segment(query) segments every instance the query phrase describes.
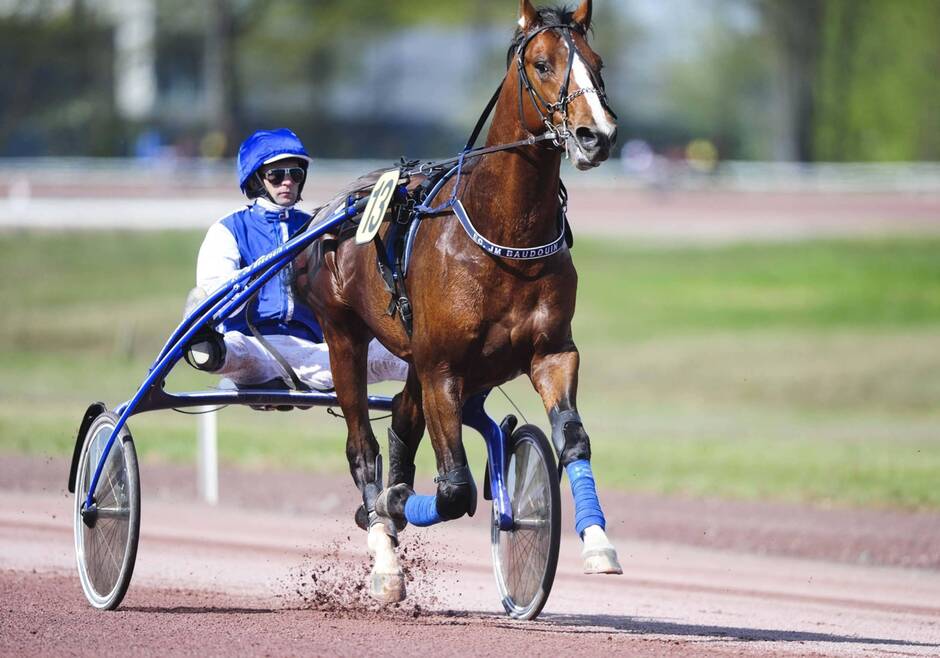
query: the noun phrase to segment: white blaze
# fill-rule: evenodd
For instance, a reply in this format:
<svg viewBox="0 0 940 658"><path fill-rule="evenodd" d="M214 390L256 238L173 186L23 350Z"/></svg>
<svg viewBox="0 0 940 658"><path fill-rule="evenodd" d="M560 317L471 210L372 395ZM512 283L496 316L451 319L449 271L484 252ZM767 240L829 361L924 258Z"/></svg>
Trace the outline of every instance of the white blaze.
<svg viewBox="0 0 940 658"><path fill-rule="evenodd" d="M614 124L608 119L608 115L605 111L597 94L592 92L587 92L580 97L586 100L590 108L595 123L596 129L609 137L615 130ZM593 88L591 77L585 64L578 53L576 51L572 66L572 75L579 88L584 89Z"/></svg>

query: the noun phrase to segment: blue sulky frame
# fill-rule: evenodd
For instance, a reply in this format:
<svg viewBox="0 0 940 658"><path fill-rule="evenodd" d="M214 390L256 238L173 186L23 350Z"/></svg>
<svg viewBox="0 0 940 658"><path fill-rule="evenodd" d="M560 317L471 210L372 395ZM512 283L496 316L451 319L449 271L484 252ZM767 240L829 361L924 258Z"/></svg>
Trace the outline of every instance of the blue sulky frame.
<svg viewBox="0 0 940 658"><path fill-rule="evenodd" d="M130 416L148 411L187 408L212 405L309 406L330 407L339 406L335 393L270 390L220 390L196 392L168 393L163 387L166 376L182 358L185 350L198 331L207 326L216 327L241 307L260 288L315 240L361 212L368 198L356 200L350 196L344 208L337 209L332 216L316 224L239 272L190 312L169 338L134 397L115 409L118 419L97 465L91 485L87 492L75 492L85 496L82 510L92 509L99 478L114 442ZM512 509L503 475L509 447L508 443L512 425L505 422L500 426L483 410L488 391L467 399L463 412L463 423L479 432L485 440L488 457L489 498L493 499L500 530L513 529ZM88 426L105 407L100 402L89 407L80 428L70 470L69 491L75 491L78 461ZM392 398L385 396L368 396L368 407L374 410L391 410Z"/></svg>

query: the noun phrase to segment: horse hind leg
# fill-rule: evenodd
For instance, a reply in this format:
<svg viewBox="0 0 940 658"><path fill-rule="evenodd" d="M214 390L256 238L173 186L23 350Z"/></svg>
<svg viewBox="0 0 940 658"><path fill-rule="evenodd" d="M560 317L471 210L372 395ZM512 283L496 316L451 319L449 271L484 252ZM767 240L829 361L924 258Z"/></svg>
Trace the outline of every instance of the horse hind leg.
<svg viewBox="0 0 940 658"><path fill-rule="evenodd" d="M425 429L425 422L421 402L421 387L413 368L409 372L405 387L392 401L392 423L388 430L388 448L389 464L388 485L376 502L376 508L379 513L392 519L400 532L407 524L405 509L408 498L414 495L415 455Z"/></svg>
<svg viewBox="0 0 940 658"><path fill-rule="evenodd" d="M384 523L374 523L369 530L367 544L370 554L375 558L369 578L369 591L372 598L383 603L396 603L406 598L406 590L403 570L401 569L395 549L397 542L388 532Z"/></svg>
<svg viewBox="0 0 940 658"><path fill-rule="evenodd" d="M393 418L389 432L389 485L403 483L414 486L415 468L414 461L417 449L426 427L422 406L422 391L413 367L409 372L405 387L393 400L392 407Z"/></svg>
<svg viewBox="0 0 940 658"><path fill-rule="evenodd" d="M366 364L368 336L354 330L356 326L351 320L338 331L329 326L323 326L329 346L336 393L347 423L347 441L346 452L351 475L362 496L365 520L363 524L368 530L367 547L375 559L368 583L370 594L373 598L384 603L395 603L405 598L405 580L395 550L397 535L393 521L379 515L375 509L376 500L382 490L382 463L378 444L370 426L366 393Z"/></svg>
<svg viewBox="0 0 940 658"><path fill-rule="evenodd" d="M558 455L560 468L568 474L575 506L575 528L583 544L582 553L583 569L585 574L623 574L616 550L606 535L606 520L599 501L592 469L590 440L575 404L579 358L577 350L539 357L533 363L531 378L546 407L552 430L552 441Z"/></svg>

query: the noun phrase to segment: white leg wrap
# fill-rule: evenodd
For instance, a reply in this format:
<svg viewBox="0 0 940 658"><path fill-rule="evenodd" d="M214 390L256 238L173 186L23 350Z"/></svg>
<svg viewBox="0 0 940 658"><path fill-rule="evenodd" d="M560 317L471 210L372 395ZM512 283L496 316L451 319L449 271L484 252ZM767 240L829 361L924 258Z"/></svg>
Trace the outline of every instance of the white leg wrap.
<svg viewBox="0 0 940 658"><path fill-rule="evenodd" d="M388 535L382 522L371 525L368 535L368 547L370 552L374 557L374 564L370 577L370 595L375 599L384 603L393 603L403 600L406 594L404 576L399 564L392 540Z"/></svg>
<svg viewBox="0 0 940 658"><path fill-rule="evenodd" d="M583 547L582 554L584 573L589 574L622 574L622 568L619 562L616 550L609 540L604 530L598 525L591 525L586 528L582 534Z"/></svg>

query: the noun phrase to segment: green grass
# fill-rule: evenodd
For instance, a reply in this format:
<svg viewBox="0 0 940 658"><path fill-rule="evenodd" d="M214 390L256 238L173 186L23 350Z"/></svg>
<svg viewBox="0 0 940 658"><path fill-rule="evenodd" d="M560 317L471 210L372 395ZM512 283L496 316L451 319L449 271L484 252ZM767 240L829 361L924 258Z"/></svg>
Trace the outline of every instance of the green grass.
<svg viewBox="0 0 940 658"><path fill-rule="evenodd" d="M830 241L709 247L662 248L580 238L574 252L580 276L575 336L583 355L579 405L592 439L597 475L603 484L629 490L862 505L940 508L940 261L940 238ZM194 258L202 235L187 232L54 234L27 232L0 234L0 309L0 452L70 454L77 422L88 403L100 399L112 405L129 397L177 320L194 275ZM223 460L261 468L272 465L345 472L344 424L319 410L286 414L254 412L237 407L220 415L220 450ZM134 418L131 423L143 460L192 461L194 452L194 418L163 411ZM505 387L531 422L547 427L540 403L524 379ZM170 387L189 389L212 385L213 379L182 367L171 378ZM478 474L482 466L481 440L468 434L467 446ZM419 453L419 473L433 473L433 453L426 444ZM488 406L498 416L512 409L497 392ZM384 437L384 421L376 424L376 435Z"/></svg>

